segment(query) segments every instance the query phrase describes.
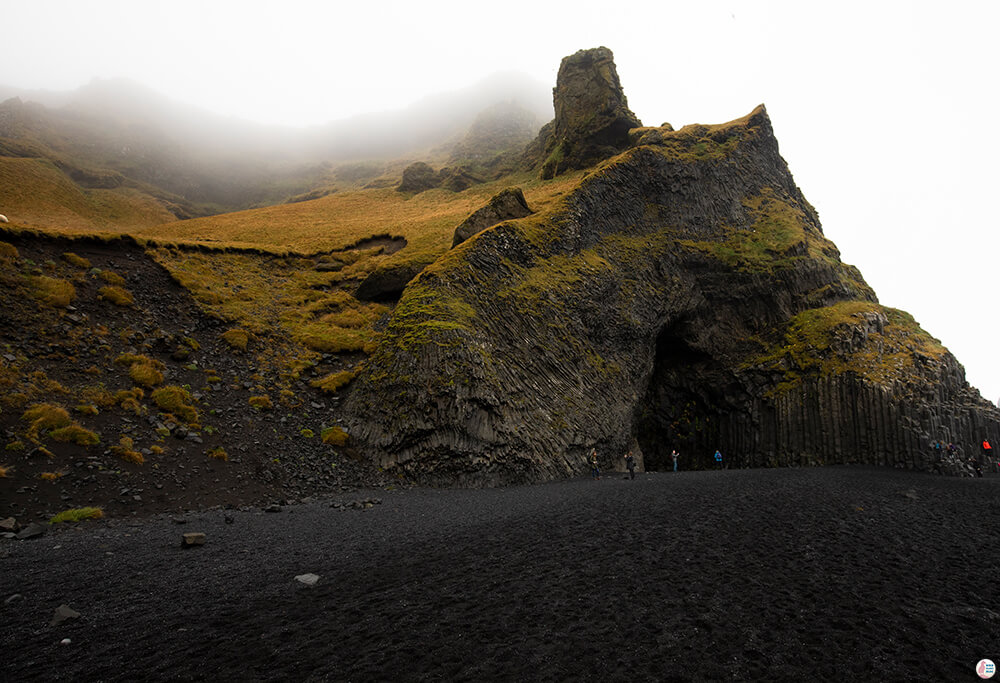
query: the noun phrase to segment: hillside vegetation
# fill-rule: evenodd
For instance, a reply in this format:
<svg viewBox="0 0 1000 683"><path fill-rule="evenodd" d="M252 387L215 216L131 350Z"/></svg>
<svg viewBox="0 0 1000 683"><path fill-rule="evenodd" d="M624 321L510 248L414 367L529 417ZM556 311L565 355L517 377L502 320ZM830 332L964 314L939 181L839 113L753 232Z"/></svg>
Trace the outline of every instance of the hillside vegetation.
<svg viewBox="0 0 1000 683"><path fill-rule="evenodd" d="M47 159L0 157L0 196L2 200L2 210L19 222L61 231L130 231L175 220L175 216L153 197L135 188L121 187L110 189L85 189L74 183L68 175Z"/></svg>

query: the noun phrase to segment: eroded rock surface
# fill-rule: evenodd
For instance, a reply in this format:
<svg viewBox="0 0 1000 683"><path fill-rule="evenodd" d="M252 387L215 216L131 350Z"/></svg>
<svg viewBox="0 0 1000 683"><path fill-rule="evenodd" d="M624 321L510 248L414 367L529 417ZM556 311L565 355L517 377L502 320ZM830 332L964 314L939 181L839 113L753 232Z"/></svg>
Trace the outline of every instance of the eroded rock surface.
<svg viewBox="0 0 1000 683"><path fill-rule="evenodd" d="M452 247L456 246L470 237L483 230L506 220L516 219L525 217L533 213L529 207L521 189L517 188L507 188L491 198L487 204L473 213L456 228Z"/></svg>
<svg viewBox="0 0 1000 683"><path fill-rule="evenodd" d="M629 130L641 126L641 121L628 109L627 100L621 86L611 50L605 47L580 51L562 60L553 94L555 118L541 130L537 139L529 149L528 156L531 163L540 166L541 178L551 178L567 170L586 168L601 160L611 157L629 147Z"/></svg>
<svg viewBox="0 0 1000 683"><path fill-rule="evenodd" d="M723 125L640 129L632 133L633 148L585 177L558 207L530 222L504 223L477 235L430 266L407 287L380 344L356 382L350 403L352 437L381 466L431 484L494 484L544 480L586 472L586 454L596 446L604 467L616 464L635 441L641 447L647 468L663 467L673 447L683 452L686 467L708 466L717 447L731 466L856 462L931 469L930 439L972 443L1000 438L1000 413L967 384L957 360L903 312L882 307L858 270L841 262L836 246L824 237L817 215L796 186L779 151L766 111L760 106L746 117Z"/></svg>

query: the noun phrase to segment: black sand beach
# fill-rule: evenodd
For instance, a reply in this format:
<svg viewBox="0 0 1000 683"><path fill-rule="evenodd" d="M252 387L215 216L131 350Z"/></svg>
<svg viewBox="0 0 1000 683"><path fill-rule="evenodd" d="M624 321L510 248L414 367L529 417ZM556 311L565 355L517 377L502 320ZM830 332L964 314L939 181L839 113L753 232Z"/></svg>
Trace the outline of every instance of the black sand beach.
<svg viewBox="0 0 1000 683"><path fill-rule="evenodd" d="M791 681L973 681L978 659L1000 657L1000 478L959 479L872 468L832 468L643 474L631 482L620 475L498 490L417 490L367 493L283 508L280 513L215 511L188 515L183 526L164 516L141 520L113 520L53 531L38 540L0 541L0 678L4 681L194 680L237 681L506 680ZM334 509L330 503L376 496L382 503L366 509ZM82 616L50 627L55 609L66 603ZM181 549L181 533L206 532L204 547ZM310 588L293 577L310 572L321 578Z"/></svg>

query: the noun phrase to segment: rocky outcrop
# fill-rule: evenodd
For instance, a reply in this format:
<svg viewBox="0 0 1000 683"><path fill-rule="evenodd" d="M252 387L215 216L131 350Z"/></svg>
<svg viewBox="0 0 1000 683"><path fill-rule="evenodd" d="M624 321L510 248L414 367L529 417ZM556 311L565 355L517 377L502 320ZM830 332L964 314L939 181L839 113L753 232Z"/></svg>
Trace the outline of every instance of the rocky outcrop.
<svg viewBox="0 0 1000 683"><path fill-rule="evenodd" d="M474 174L465 167L446 167L437 172L430 166L423 162L415 162L404 169L401 181L396 190L400 192L417 193L440 187L456 192L462 191L475 184L485 182L482 178Z"/></svg>
<svg viewBox="0 0 1000 683"><path fill-rule="evenodd" d="M857 269L843 263L780 156L766 111L760 106L746 117L723 125L633 130L633 148L586 176L559 205L531 221L504 222L461 243L410 283L350 396L351 434L358 446L384 468L433 484L495 484L542 480L585 473L587 452L596 447L606 468L637 442L648 468L664 467L671 448L680 449L688 466L704 466L717 447L733 466L859 462L930 470L929 440L940 438L972 445L985 438L1000 440L1000 413L968 385L957 360L907 315L881 306Z"/></svg>
<svg viewBox="0 0 1000 683"><path fill-rule="evenodd" d="M363 301L385 302L398 300L407 284L416 277L423 268L423 264L415 263L403 263L379 269L369 274L360 284L355 293L356 298Z"/></svg>
<svg viewBox="0 0 1000 683"><path fill-rule="evenodd" d="M417 193L440 186L440 179L438 174L434 169L424 162L415 162L404 169L400 183L395 190L402 192L408 192Z"/></svg>
<svg viewBox="0 0 1000 683"><path fill-rule="evenodd" d="M580 51L562 60L553 94L555 118L541 130L537 139L529 148L526 154L529 164L540 169L542 179L551 178L567 170L586 168L629 147L628 130L641 126L641 122L628 108L627 101L621 86L611 50L604 47Z"/></svg>
<svg viewBox="0 0 1000 683"><path fill-rule="evenodd" d="M456 228L453 241L453 247L464 241L479 232L503 221L526 217L532 213L520 188L507 188L491 198L487 204L473 213Z"/></svg>

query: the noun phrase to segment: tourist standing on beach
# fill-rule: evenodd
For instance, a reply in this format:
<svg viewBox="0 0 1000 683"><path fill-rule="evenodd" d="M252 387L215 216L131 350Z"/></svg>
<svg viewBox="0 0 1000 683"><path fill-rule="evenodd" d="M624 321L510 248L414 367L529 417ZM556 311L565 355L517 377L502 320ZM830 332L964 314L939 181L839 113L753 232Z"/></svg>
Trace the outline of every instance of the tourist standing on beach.
<svg viewBox="0 0 1000 683"><path fill-rule="evenodd" d="M592 449L590 456L590 463L591 473L592 479L596 480L600 479L600 472L596 449Z"/></svg>
<svg viewBox="0 0 1000 683"><path fill-rule="evenodd" d="M987 463L992 463L992 447L988 439L984 439L982 443L983 454Z"/></svg>
<svg viewBox="0 0 1000 683"><path fill-rule="evenodd" d="M630 479L634 479L635 461L634 457L631 451L628 451L625 456L625 463L630 476Z"/></svg>
<svg viewBox="0 0 1000 683"><path fill-rule="evenodd" d="M723 457L720 451L717 449L714 455L715 460L718 465L721 470L723 466Z"/></svg>
<svg viewBox="0 0 1000 683"><path fill-rule="evenodd" d="M671 456L673 464L673 471L676 472L678 471L678 459L679 455L677 451L673 449Z"/></svg>

